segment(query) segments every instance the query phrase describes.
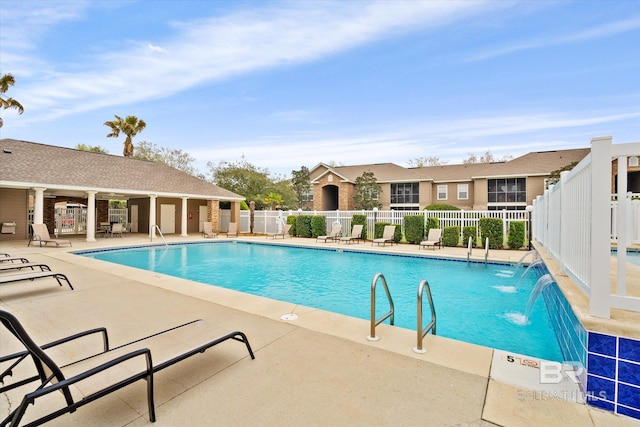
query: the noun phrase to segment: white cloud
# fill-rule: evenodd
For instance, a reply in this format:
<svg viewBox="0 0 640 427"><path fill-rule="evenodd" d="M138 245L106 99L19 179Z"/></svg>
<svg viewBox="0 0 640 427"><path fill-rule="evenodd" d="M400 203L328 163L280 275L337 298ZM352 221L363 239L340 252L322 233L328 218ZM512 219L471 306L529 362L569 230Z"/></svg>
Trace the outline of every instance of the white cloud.
<svg viewBox="0 0 640 427"><path fill-rule="evenodd" d="M144 100L169 96L197 85L257 70L312 61L350 49L394 34L432 26L438 26L482 10L483 2L414 2L375 2L315 2L287 3L288 9L273 7L235 13L220 17L203 18L193 22L173 24L174 32L163 39L136 43L129 50L106 52L98 56L98 61L87 65L86 71L73 72L60 69L54 79L46 78L14 91L24 104L30 106L30 117L21 122L27 126L30 122L50 119L111 105L123 105ZM80 10L57 8L53 2L46 10L54 9L51 25L65 19L75 19ZM44 10L35 3L32 20ZM14 64L5 62L6 68L13 68ZM7 49L10 59L12 54L12 49ZM69 8L74 2L63 4Z"/></svg>

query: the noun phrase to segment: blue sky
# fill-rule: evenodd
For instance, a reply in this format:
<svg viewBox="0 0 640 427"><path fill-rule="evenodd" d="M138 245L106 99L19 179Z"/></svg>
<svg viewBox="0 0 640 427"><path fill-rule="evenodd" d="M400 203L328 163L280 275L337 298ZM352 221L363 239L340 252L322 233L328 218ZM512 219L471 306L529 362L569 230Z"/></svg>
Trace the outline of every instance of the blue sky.
<svg viewBox="0 0 640 427"><path fill-rule="evenodd" d="M112 154L121 155L124 138L106 138L109 129L102 124L116 115L134 115L146 121L148 127L134 139L190 152L203 173L207 162L246 160L275 174L290 175L291 170L328 161L345 165L391 162L404 166L413 158L435 156L450 164L459 163L470 153L519 156L530 151L588 147L592 137L612 135L615 143L640 141L640 1L382 1L349 0L343 1L108 1L3 0L0 4L0 73L13 73L17 83L6 94L19 100L26 109L20 117L12 110L0 111L4 121L0 136L68 147L84 144L102 146Z"/></svg>

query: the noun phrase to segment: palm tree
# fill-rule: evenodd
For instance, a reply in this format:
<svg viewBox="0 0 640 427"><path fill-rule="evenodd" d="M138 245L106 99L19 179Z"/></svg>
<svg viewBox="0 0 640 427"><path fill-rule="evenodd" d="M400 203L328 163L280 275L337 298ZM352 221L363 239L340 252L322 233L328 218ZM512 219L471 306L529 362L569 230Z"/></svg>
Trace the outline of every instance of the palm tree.
<svg viewBox="0 0 640 427"><path fill-rule="evenodd" d="M268 205L271 204L271 209L274 210L278 207L282 206L283 202L283 199L281 195L277 193L272 192L271 191L265 199L264 198L264 203Z"/></svg>
<svg viewBox="0 0 640 427"><path fill-rule="evenodd" d="M18 110L18 114L23 114L24 110L23 106L16 100L10 97L7 97L3 95L0 95L0 104L3 109L13 108ZM0 78L0 94L4 94L8 91L9 87L15 84L15 80L12 74L6 74ZM2 118L0 118L0 128L3 124Z"/></svg>
<svg viewBox="0 0 640 427"><path fill-rule="evenodd" d="M134 116L127 116L124 120L116 114L115 116L116 120L104 122L104 125L110 127L111 131L106 137L118 137L121 131L127 136L124 145L123 156L128 157L132 157L134 148L132 141L132 138L142 131L146 127L146 123Z"/></svg>

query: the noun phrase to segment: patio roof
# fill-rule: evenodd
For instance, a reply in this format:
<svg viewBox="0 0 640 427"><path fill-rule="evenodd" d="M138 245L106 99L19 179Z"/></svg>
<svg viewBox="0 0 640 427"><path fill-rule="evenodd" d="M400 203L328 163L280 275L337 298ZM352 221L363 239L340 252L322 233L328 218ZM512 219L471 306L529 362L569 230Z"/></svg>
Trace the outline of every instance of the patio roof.
<svg viewBox="0 0 640 427"><path fill-rule="evenodd" d="M162 163L68 148L12 139L0 139L0 165L0 187L11 188L23 188L44 187L48 194L74 196L86 196L86 191L97 191L96 199L113 198L128 198L152 194L165 197L183 197L232 201L244 200L244 197Z"/></svg>

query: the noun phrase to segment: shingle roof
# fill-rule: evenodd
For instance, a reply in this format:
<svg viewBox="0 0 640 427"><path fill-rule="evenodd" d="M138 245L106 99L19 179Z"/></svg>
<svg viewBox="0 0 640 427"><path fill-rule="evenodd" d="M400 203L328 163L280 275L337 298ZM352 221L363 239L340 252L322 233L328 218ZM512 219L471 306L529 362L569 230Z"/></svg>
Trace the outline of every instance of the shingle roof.
<svg viewBox="0 0 640 427"><path fill-rule="evenodd" d="M148 194L210 198L222 200L243 200L244 197L171 167L162 163L84 151L12 139L0 139L0 186L23 184L27 187L68 188L136 194Z"/></svg>
<svg viewBox="0 0 640 427"><path fill-rule="evenodd" d="M416 168L405 168L392 163L374 164L332 167L320 164L352 182L364 172L369 171L373 172L378 182L394 182L412 180L442 182L471 181L475 178L486 177L501 177L547 175L551 172L559 169L574 162L579 162L590 152L589 148L532 152L506 162L462 164L431 166ZM311 171L312 179L318 177L314 172L320 168L316 167Z"/></svg>

